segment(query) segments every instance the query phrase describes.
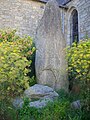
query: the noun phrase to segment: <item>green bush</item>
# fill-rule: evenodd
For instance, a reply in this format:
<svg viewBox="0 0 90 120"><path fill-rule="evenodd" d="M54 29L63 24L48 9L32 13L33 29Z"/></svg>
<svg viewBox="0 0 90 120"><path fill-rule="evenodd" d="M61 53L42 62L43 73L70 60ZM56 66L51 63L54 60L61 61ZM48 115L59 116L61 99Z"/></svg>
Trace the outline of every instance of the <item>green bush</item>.
<svg viewBox="0 0 90 120"><path fill-rule="evenodd" d="M27 36L23 37L22 38L14 34L17 32L14 30L2 31L1 29L0 34L0 100L9 98L14 97L19 94L23 92L22 91L28 87L29 87L30 80L32 80L32 83L34 79L30 78L27 74L31 71L29 68L31 64L32 61L29 59L28 61L28 57L30 57L33 53L35 51L35 47L33 47L33 43L31 38Z"/></svg>
<svg viewBox="0 0 90 120"><path fill-rule="evenodd" d="M86 90L86 85L89 90L90 84L90 39L87 40L81 41L79 42L81 43L75 44L77 43L73 43L72 47L67 50L68 66L68 68L69 78L74 81L76 85L76 82L78 85L78 81L81 85L81 87L83 86Z"/></svg>
<svg viewBox="0 0 90 120"><path fill-rule="evenodd" d="M68 48L67 51L68 66L68 70L70 82L72 86L72 88L77 88L75 89L80 90L78 91L81 101L82 99L83 107L83 114L84 112L83 116L86 117L83 119L86 119L87 118L89 114L88 113L90 109L90 39L87 39L83 41L79 41L81 42L77 44L75 43L72 44L72 47ZM84 113L87 112L87 114Z"/></svg>

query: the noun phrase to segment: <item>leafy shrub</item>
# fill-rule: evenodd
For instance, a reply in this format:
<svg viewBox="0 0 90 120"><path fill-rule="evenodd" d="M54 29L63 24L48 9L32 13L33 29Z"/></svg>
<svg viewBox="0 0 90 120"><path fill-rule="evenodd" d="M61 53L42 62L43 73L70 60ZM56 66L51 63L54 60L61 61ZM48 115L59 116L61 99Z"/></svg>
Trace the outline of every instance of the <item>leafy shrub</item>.
<svg viewBox="0 0 90 120"><path fill-rule="evenodd" d="M29 59L28 61L28 57L30 57L33 53L35 51L35 47L33 47L33 43L31 38L27 36L26 36L22 38L16 35L15 34L16 31L15 30L11 31L2 31L1 29L0 34L0 99L6 99L10 97L13 97L20 94L21 92L29 86L29 81L32 80L32 83L34 79L32 79L28 76L27 75L30 71L29 66L30 66L32 61Z"/></svg>
<svg viewBox="0 0 90 120"><path fill-rule="evenodd" d="M67 52L68 66L69 79L70 79L72 86L72 88L79 90L78 92L81 99L82 99L82 103L84 104L82 109L83 109L84 120L85 119L89 116L87 115L90 109L90 39L86 39L88 40L81 41L78 44L74 43L73 44L71 48L68 48ZM87 111L87 114L84 113Z"/></svg>
<svg viewBox="0 0 90 120"><path fill-rule="evenodd" d="M67 54L68 52L67 56L68 60L68 68L69 78L74 81L76 85L77 82L77 85L79 81L81 85L82 86L86 88L86 85L89 89L90 85L90 39L84 41L81 41L79 44L73 43L72 47L68 49Z"/></svg>

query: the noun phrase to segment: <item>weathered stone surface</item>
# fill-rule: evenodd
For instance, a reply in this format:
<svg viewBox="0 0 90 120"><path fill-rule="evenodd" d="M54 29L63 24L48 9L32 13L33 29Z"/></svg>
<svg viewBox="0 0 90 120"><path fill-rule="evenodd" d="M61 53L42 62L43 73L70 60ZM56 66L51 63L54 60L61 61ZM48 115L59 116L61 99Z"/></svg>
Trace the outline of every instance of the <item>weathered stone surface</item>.
<svg viewBox="0 0 90 120"><path fill-rule="evenodd" d="M26 90L25 89L24 96L25 97L26 97L30 98L31 102L29 103L30 107L32 107L41 108L46 106L48 102L53 102L53 100L59 96L53 89L47 86L44 86L42 85L37 84L33 86ZM14 98L13 105L14 107L18 108L22 108L23 102L24 101L20 98L16 98L15 100ZM38 99L38 100L35 99L39 98Z"/></svg>
<svg viewBox="0 0 90 120"><path fill-rule="evenodd" d="M29 103L30 107L41 108L46 106L48 102L53 102L53 99L47 98L43 98L45 99L42 99L35 101ZM16 109L20 108L18 109L22 108L22 107L24 103L22 99L20 98L19 97L17 101L17 97L13 102L13 105Z"/></svg>
<svg viewBox="0 0 90 120"><path fill-rule="evenodd" d="M18 32L20 35L27 34L34 38L35 36L36 30L38 23L41 18L43 14L45 3L41 2L38 1L40 0L0 0L0 29L3 28L9 27L11 28L15 28L19 31ZM62 29L67 42L67 44L71 45L70 44L72 40L71 27L72 29L71 20L72 10L76 8L76 9L78 12L78 16L79 38L81 41L86 35L87 32L89 38L90 36L90 0L73 0L66 4L67 10L61 7L60 6L62 21ZM57 1L62 1L63 3L63 0L59 0ZM48 0L44 0L46 1Z"/></svg>
<svg viewBox="0 0 90 120"><path fill-rule="evenodd" d="M81 104L80 100L76 100L78 101L75 101L71 103L71 107L75 109L80 109L81 108Z"/></svg>
<svg viewBox="0 0 90 120"><path fill-rule="evenodd" d="M31 87L26 90L25 90L24 94L25 96L30 98L32 100L34 98L40 98L38 99L47 98L55 99L53 98L58 97L58 94L51 88L47 86L36 84L35 85Z"/></svg>
<svg viewBox="0 0 90 120"><path fill-rule="evenodd" d="M42 84L46 85L45 84L50 86L55 89L61 89L61 88L66 90L67 92L68 88L68 84L66 68L67 66L65 58L65 53L64 48L66 47L65 42L65 41L61 28L61 17L60 10L56 1L54 0L50 0L47 4L45 9L44 14L41 20L37 29L36 38L36 46L37 50L36 53L36 63L35 61L36 67L36 74L38 81L38 83Z"/></svg>
<svg viewBox="0 0 90 120"><path fill-rule="evenodd" d="M44 6L45 4L39 2L37 3L36 1L32 0L0 0L0 29L5 28L9 28L9 26L12 30L13 28L18 30L18 34L22 36L25 34L30 35L33 39L35 36L36 30L38 23L38 22L41 18L43 14L44 8Z"/></svg>
<svg viewBox="0 0 90 120"><path fill-rule="evenodd" d="M13 102L13 106L18 109L19 108L21 108L23 103L23 100L19 97L18 97L14 99Z"/></svg>
<svg viewBox="0 0 90 120"><path fill-rule="evenodd" d="M35 102L30 102L30 107L41 108L46 106L48 102L53 102L53 100L51 99L41 99L43 100L33 101Z"/></svg>

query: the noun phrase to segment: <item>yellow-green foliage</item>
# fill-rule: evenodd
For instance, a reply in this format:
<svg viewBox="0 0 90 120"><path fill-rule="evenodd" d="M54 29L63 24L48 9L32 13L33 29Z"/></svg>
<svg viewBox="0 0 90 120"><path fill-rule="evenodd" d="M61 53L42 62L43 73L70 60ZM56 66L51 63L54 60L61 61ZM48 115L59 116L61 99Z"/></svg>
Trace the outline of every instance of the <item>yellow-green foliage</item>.
<svg viewBox="0 0 90 120"><path fill-rule="evenodd" d="M69 68L68 68L70 76L72 74L74 78L74 79L87 80L87 81L90 80L90 39L84 41L81 41L79 44L73 43L72 47L68 49L68 56L67 54L68 58L68 62Z"/></svg>
<svg viewBox="0 0 90 120"><path fill-rule="evenodd" d="M68 64L68 69L69 77L71 80L72 82L73 80L73 84L76 83L74 84L78 84L80 83L81 88L83 91L84 92L85 90L89 92L90 88L89 90L90 86L90 39L82 41L79 41L81 42L77 44L75 43L74 42L71 48L68 48L67 52Z"/></svg>
<svg viewBox="0 0 90 120"><path fill-rule="evenodd" d="M28 55L29 56L36 50L34 49L36 48L32 47L32 39L30 37L26 37L20 38L20 37L15 35L16 30L8 31L2 31L1 29L0 34L0 99L4 99L10 96L11 97L13 97L20 94L23 90L29 86L29 82L30 78L27 75L27 74L30 70L28 68L32 62L27 59Z"/></svg>

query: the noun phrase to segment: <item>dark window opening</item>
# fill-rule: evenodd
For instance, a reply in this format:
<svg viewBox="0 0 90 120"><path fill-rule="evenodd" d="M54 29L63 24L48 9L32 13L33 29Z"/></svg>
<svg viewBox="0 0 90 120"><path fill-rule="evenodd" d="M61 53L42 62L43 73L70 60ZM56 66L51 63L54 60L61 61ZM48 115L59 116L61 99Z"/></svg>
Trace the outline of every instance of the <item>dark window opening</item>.
<svg viewBox="0 0 90 120"><path fill-rule="evenodd" d="M78 14L77 10L74 10L72 13L72 42L77 42L77 44L79 40L78 29Z"/></svg>

